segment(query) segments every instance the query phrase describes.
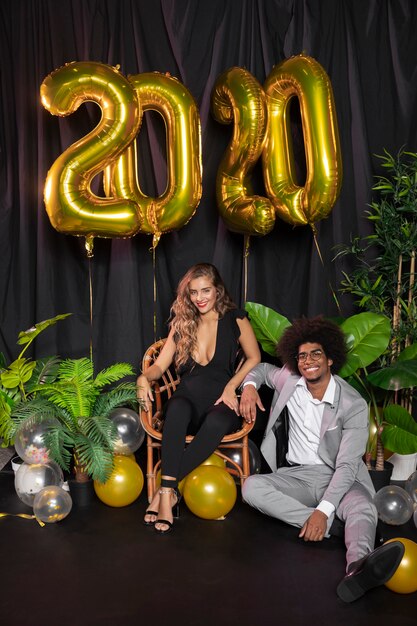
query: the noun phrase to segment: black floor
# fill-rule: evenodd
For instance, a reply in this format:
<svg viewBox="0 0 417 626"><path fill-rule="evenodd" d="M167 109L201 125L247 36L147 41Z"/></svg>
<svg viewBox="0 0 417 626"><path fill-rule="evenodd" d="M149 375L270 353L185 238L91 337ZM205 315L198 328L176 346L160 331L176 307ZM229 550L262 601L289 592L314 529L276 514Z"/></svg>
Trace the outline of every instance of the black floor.
<svg viewBox="0 0 417 626"><path fill-rule="evenodd" d="M36 521L9 516L0 518L1 579L0 594L0 625L5 626L174 626L178 624L202 626L246 625L255 626L283 625L360 626L417 625L417 594L400 595L381 586L354 603L345 605L336 595L335 589L344 572L344 545L340 539L332 538L317 544L306 544L297 538L297 530L261 515L239 501L224 522L198 519L182 504L181 517L170 534L162 537L141 523L147 500L144 490L136 503L124 508L110 508L96 498L86 507L75 507L64 521L41 528ZM15 495L12 471L7 466L0 473L0 512L14 513L31 512ZM384 538L407 537L417 542L417 530L411 521L402 527L383 526Z"/></svg>

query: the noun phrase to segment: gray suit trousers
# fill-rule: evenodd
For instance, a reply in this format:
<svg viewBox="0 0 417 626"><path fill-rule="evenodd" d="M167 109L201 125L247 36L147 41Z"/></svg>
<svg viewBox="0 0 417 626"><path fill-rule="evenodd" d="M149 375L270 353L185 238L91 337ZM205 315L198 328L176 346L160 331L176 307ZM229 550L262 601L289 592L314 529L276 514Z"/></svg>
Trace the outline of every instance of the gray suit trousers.
<svg viewBox="0 0 417 626"><path fill-rule="evenodd" d="M290 467L281 467L275 473L260 475L253 475L247 478L243 486L242 495L246 502L263 513L297 527L301 528L319 503L334 473L332 469L325 465L303 465ZM359 559L374 549L375 538L378 515L370 494L361 484L355 482L340 502L336 510L336 514L345 524L345 543L347 550L346 557L347 565ZM327 527L328 532L334 519L334 514L329 518Z"/></svg>

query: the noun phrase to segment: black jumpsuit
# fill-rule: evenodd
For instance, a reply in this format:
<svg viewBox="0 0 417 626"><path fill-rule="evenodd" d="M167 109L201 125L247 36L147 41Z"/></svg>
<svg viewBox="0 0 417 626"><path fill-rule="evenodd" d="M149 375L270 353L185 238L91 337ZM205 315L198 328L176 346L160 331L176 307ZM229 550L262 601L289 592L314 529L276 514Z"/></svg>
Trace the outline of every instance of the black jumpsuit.
<svg viewBox="0 0 417 626"><path fill-rule="evenodd" d="M162 445L162 475L175 478L179 481L212 454L217 447L224 435L238 430L241 425L241 418L231 409L223 403L214 406L214 402L221 396L226 385L234 375L240 330L236 320L247 316L245 310L233 309L225 314L218 322L215 352L210 362L206 365L200 365L190 357L186 364L179 371L181 379L179 386L166 406ZM187 434L195 435L192 441L184 450L184 443Z"/></svg>

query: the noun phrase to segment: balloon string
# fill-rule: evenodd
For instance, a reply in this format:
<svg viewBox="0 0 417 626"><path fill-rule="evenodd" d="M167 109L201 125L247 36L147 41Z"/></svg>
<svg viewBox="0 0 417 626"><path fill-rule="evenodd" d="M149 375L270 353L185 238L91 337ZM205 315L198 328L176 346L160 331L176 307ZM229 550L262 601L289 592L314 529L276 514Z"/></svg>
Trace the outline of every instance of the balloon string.
<svg viewBox="0 0 417 626"><path fill-rule="evenodd" d="M156 342L157 322L157 294L156 271L156 245L154 245L152 249L153 273L153 303L154 307L153 318L154 342Z"/></svg>
<svg viewBox="0 0 417 626"><path fill-rule="evenodd" d="M313 234L314 242L323 268L325 268L325 266L321 252L318 242L317 235L317 230L314 224L309 225L311 226ZM339 315L342 316L342 313L340 305L338 299L330 281L328 279L328 284L334 300L336 304Z"/></svg>
<svg viewBox="0 0 417 626"><path fill-rule="evenodd" d="M243 260L244 270L244 304L246 304L247 296L248 273L248 259L250 252L250 236L248 235L244 235L244 256Z"/></svg>
<svg viewBox="0 0 417 626"><path fill-rule="evenodd" d="M0 518L2 517L9 516L13 516L23 518L23 519L36 520L41 527L45 526L45 523L38 519L35 515L23 514L16 514L1 512L0 514Z"/></svg>
<svg viewBox="0 0 417 626"><path fill-rule="evenodd" d="M93 296L92 273L92 264L91 257L89 257L89 294L90 316L90 360L93 361Z"/></svg>

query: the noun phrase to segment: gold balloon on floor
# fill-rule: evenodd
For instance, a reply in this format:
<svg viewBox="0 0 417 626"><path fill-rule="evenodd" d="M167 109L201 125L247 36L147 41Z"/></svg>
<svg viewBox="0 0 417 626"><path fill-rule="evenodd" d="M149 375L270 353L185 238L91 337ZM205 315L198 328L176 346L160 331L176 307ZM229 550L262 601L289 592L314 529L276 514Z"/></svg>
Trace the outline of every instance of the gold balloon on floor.
<svg viewBox="0 0 417 626"><path fill-rule="evenodd" d="M206 460L201 463L199 467L206 465L212 465L217 466L224 469L227 463L219 456L213 453L213 454L209 456ZM155 479L155 489L159 489L161 482L161 471L160 468L157 472ZM178 483L178 489L181 494L183 494L183 490L184 486L187 476Z"/></svg>
<svg viewBox="0 0 417 626"><path fill-rule="evenodd" d="M212 465L217 466L223 469L225 468L226 464L225 460L221 457L214 453L213 454L209 456L206 460L201 463L200 466L205 465Z"/></svg>
<svg viewBox="0 0 417 626"><path fill-rule="evenodd" d="M117 455L114 458L114 469L108 480L104 484L94 480L94 489L96 494L101 501L110 506L117 507L127 506L136 500L139 496L142 490L144 482L143 472L137 463L127 456Z"/></svg>
<svg viewBox="0 0 417 626"><path fill-rule="evenodd" d="M214 465L201 465L191 472L187 477L185 483L183 496L188 508L197 516L204 519L214 520L222 517L231 511L236 501L237 495L237 489L233 479L226 470Z"/></svg>
<svg viewBox="0 0 417 626"><path fill-rule="evenodd" d="M400 564L394 574L384 585L389 589L397 593L404 594L412 593L417 591L417 543L407 538L395 538L385 542L400 541L405 547L405 552Z"/></svg>

